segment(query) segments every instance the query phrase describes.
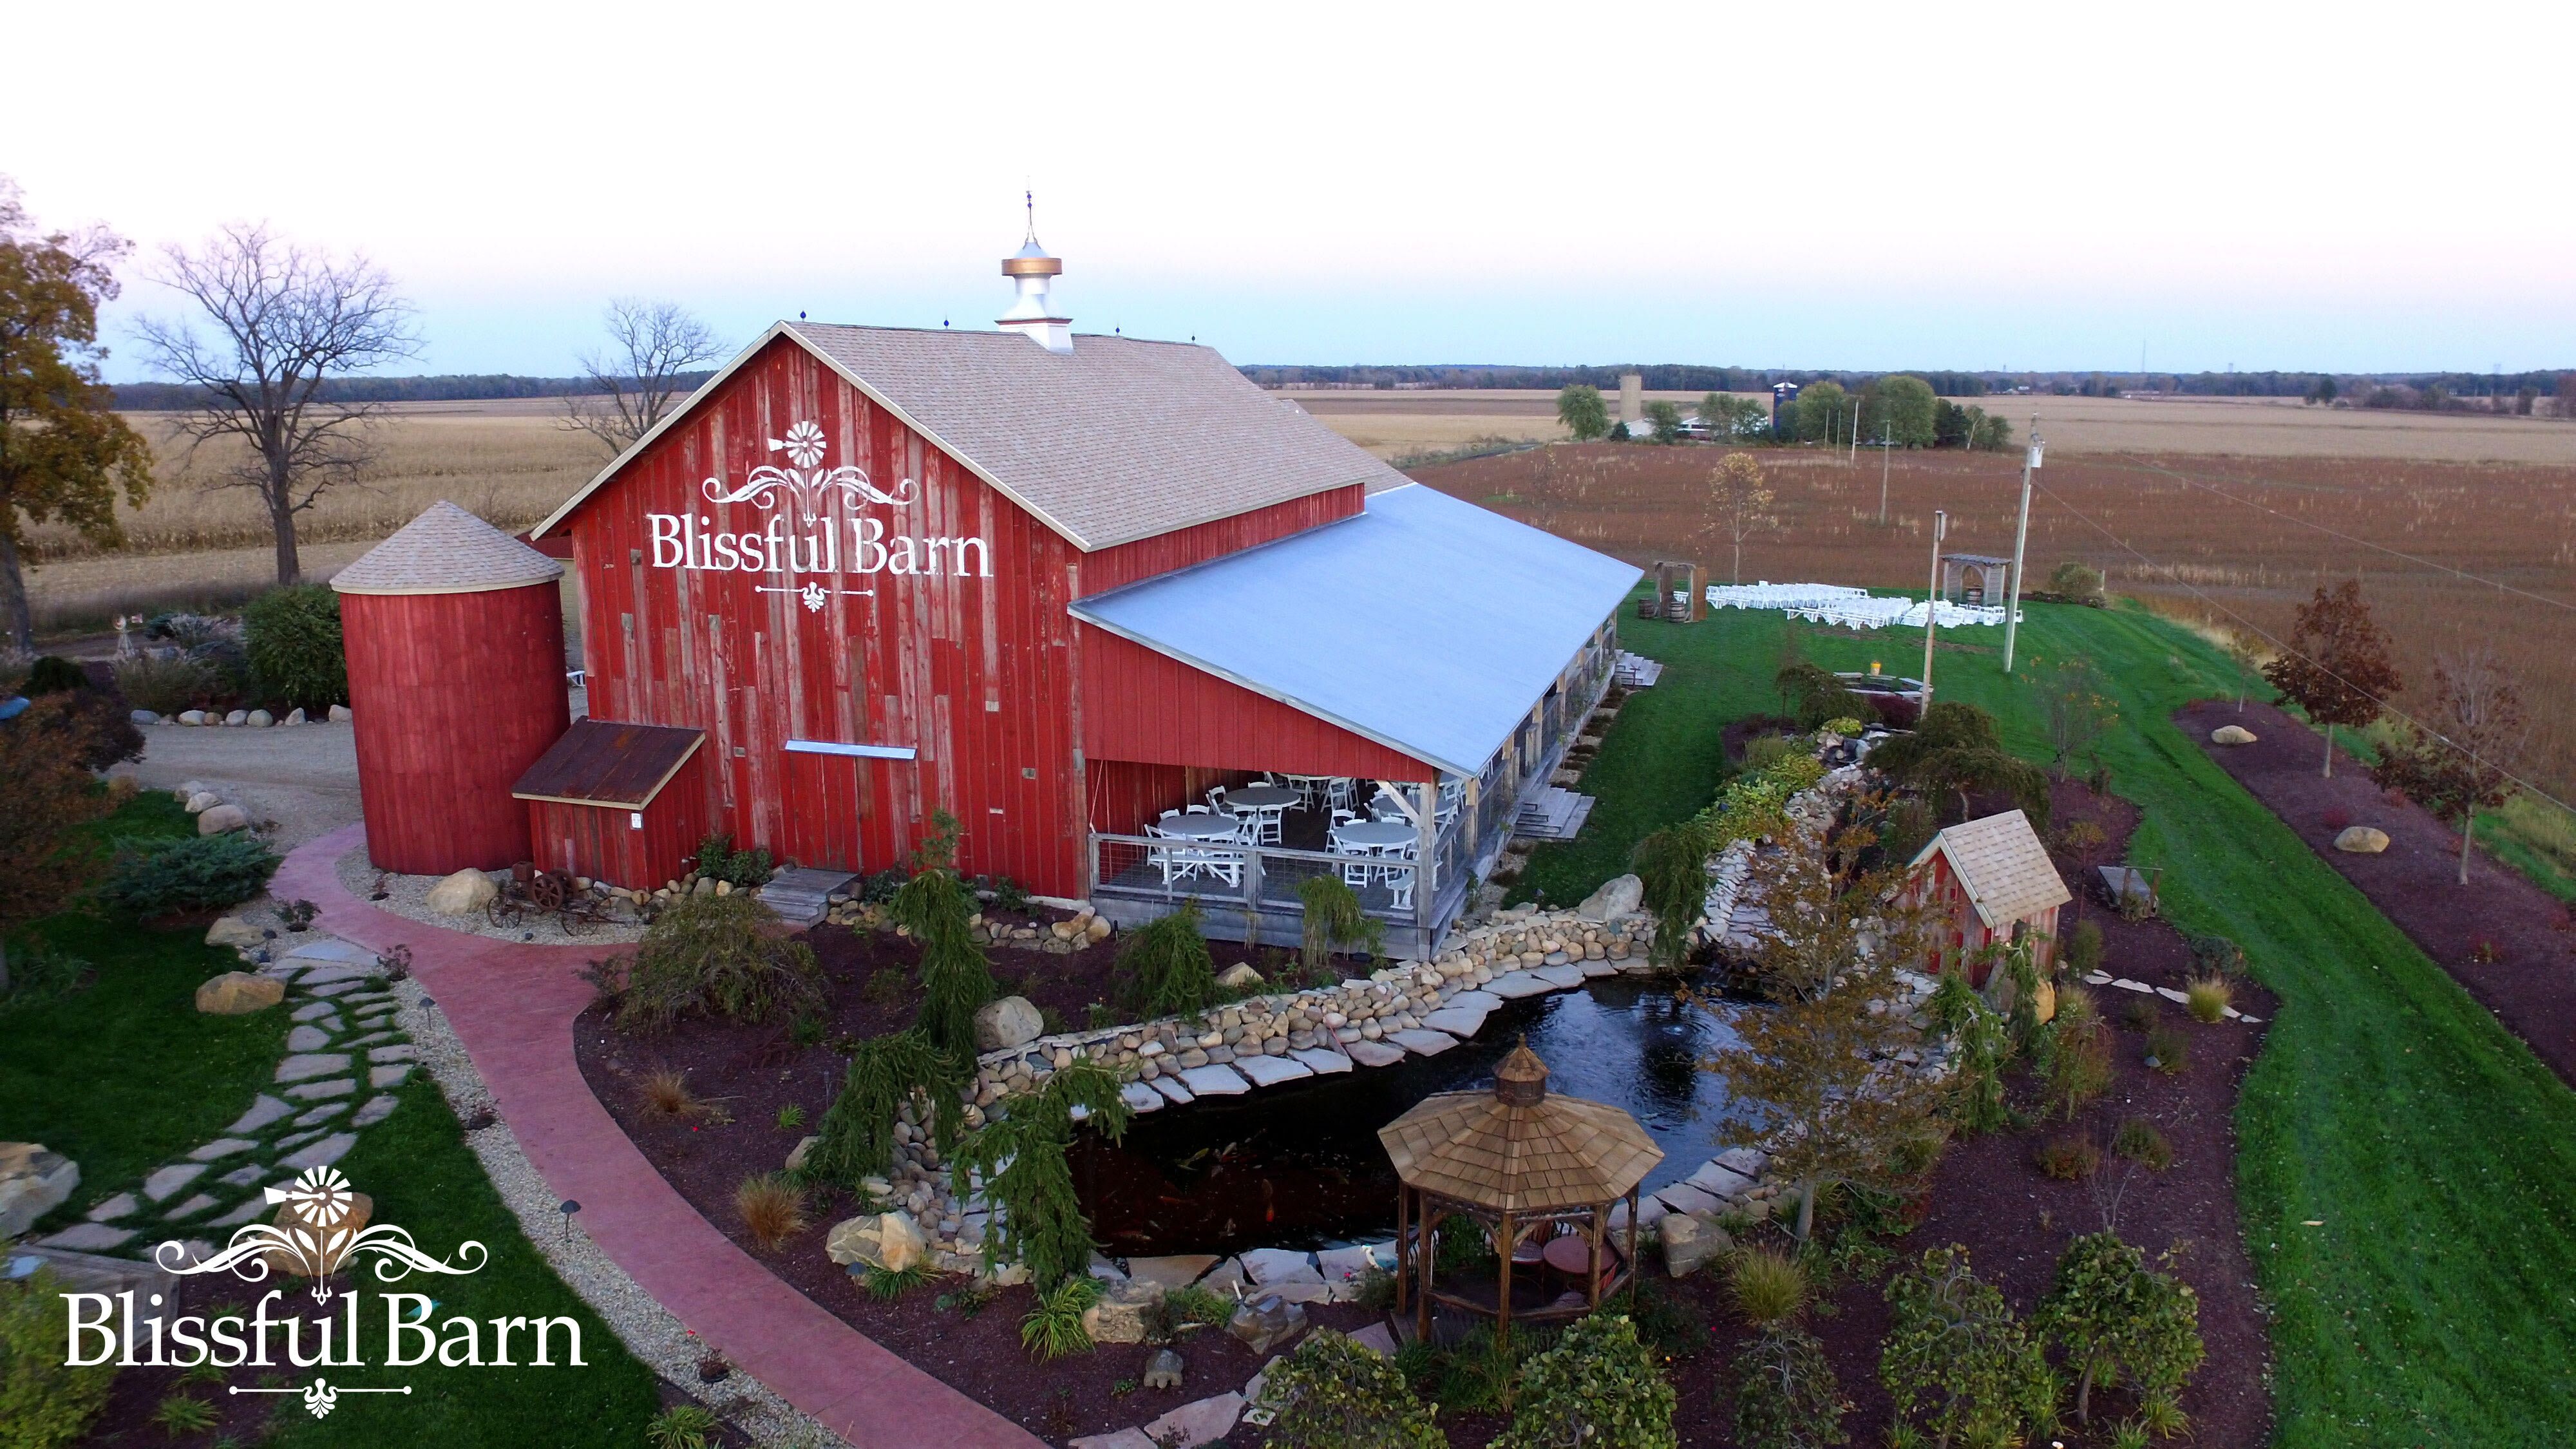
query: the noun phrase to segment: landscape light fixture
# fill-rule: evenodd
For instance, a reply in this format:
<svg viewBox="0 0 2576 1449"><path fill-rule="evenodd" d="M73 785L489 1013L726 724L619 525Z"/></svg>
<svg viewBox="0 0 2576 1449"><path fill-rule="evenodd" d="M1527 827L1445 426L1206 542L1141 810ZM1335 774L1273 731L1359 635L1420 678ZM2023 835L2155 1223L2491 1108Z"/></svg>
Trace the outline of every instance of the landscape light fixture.
<svg viewBox="0 0 2576 1449"><path fill-rule="evenodd" d="M581 1204L577 1200L567 1199L559 1203L558 1210L563 1220L563 1241L569 1242L573 1215L581 1210Z"/></svg>

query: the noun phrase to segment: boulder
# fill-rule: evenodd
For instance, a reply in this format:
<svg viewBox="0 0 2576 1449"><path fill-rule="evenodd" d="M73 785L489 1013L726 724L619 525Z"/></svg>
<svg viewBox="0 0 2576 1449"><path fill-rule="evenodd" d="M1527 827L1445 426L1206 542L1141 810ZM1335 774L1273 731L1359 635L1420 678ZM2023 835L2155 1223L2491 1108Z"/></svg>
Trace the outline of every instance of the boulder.
<svg viewBox="0 0 2576 1449"><path fill-rule="evenodd" d="M909 1212L897 1211L853 1217L833 1227L826 1241L826 1253L832 1262L848 1267L876 1267L899 1273L922 1259L927 1248L919 1228Z"/></svg>
<svg viewBox="0 0 2576 1449"><path fill-rule="evenodd" d="M1096 1343L1142 1343L1147 1335L1146 1315L1149 1309L1163 1298L1163 1287L1150 1281L1121 1280L1104 1283L1101 1298L1083 1314L1085 1330Z"/></svg>
<svg viewBox="0 0 2576 1449"><path fill-rule="evenodd" d="M222 721L225 726L234 727L240 727L247 724L249 717L249 711L242 709L235 709L224 715Z"/></svg>
<svg viewBox="0 0 2576 1449"><path fill-rule="evenodd" d="M1216 984L1230 990L1242 990L1263 984L1264 979L1260 973L1248 963L1237 962L1215 976Z"/></svg>
<svg viewBox="0 0 2576 1449"><path fill-rule="evenodd" d="M1095 915L1090 921L1085 929L1085 936L1092 942L1096 943L1107 939L1113 932L1113 924L1105 918Z"/></svg>
<svg viewBox="0 0 2576 1449"><path fill-rule="evenodd" d="M2232 724L2219 727L2210 736L2212 743L2229 746L2238 746L2256 743L2258 736L2242 726Z"/></svg>
<svg viewBox="0 0 2576 1449"><path fill-rule="evenodd" d="M1277 1294L1265 1294L1240 1303L1229 1318L1227 1330L1257 1356L1267 1355L1304 1330L1307 1315L1302 1305L1289 1302Z"/></svg>
<svg viewBox="0 0 2576 1449"><path fill-rule="evenodd" d="M1040 1011L1026 998L1014 995L999 998L978 1009L973 1018L978 1049L986 1052L1012 1049L1026 1044L1044 1034L1044 1023Z"/></svg>
<svg viewBox="0 0 2576 1449"><path fill-rule="evenodd" d="M425 902L429 909L440 914L462 916L482 911L498 894L498 890L489 877L479 870L464 869L446 877L428 890Z"/></svg>
<svg viewBox="0 0 2576 1449"><path fill-rule="evenodd" d="M236 916L226 916L218 919L208 928L204 940L208 946L239 949L250 949L259 947L267 939L262 931Z"/></svg>
<svg viewBox="0 0 2576 1449"><path fill-rule="evenodd" d="M785 1159L784 1168L788 1173L802 1172L811 1153L821 1140L819 1134L810 1134L801 1138Z"/></svg>
<svg viewBox="0 0 2576 1449"><path fill-rule="evenodd" d="M20 1142L0 1143L0 1242L22 1235L39 1218L69 1199L81 1179L77 1164L40 1144Z"/></svg>
<svg viewBox="0 0 2576 1449"><path fill-rule="evenodd" d="M153 711L140 709L130 711L130 721L138 726L159 725L162 721L161 716Z"/></svg>
<svg viewBox="0 0 2576 1449"><path fill-rule="evenodd" d="M275 717L266 709L256 709L249 712L244 722L247 726L259 728L271 727L275 722Z"/></svg>
<svg viewBox="0 0 2576 1449"><path fill-rule="evenodd" d="M1577 916L1589 921L1604 922L1636 912L1642 900L1642 881L1636 874L1626 874L1611 879L1589 895L1576 908Z"/></svg>
<svg viewBox="0 0 2576 1449"><path fill-rule="evenodd" d="M2337 835L2333 842L2334 849L2345 853L2368 854L2382 853L2389 847L2390 838L2385 832L2373 827L2354 825L2346 828Z"/></svg>
<svg viewBox="0 0 2576 1449"><path fill-rule="evenodd" d="M305 724L308 720L304 708L298 707L289 712L283 721L285 725L293 726Z"/></svg>
<svg viewBox="0 0 2576 1449"><path fill-rule="evenodd" d="M354 717L348 707L340 704L334 704L329 707L328 716L330 721L336 723L348 722Z"/></svg>
<svg viewBox="0 0 2576 1449"><path fill-rule="evenodd" d="M206 1014L229 1015L247 1014L278 1005L283 999L285 984L280 979L235 971L221 974L201 983L195 994L196 1010Z"/></svg>
<svg viewBox="0 0 2576 1449"><path fill-rule="evenodd" d="M181 712L176 718L181 725L201 726L207 723L207 716L205 710L191 709Z"/></svg>
<svg viewBox="0 0 2576 1449"><path fill-rule="evenodd" d="M251 821L247 812L239 805L218 804L204 810L197 815L197 828L202 837L250 828Z"/></svg>
<svg viewBox="0 0 2576 1449"><path fill-rule="evenodd" d="M1733 1244L1726 1231L1705 1217L1676 1212L1668 1214L1657 1222L1656 1228L1667 1271L1674 1278L1686 1276L1732 1249Z"/></svg>
<svg viewBox="0 0 2576 1449"><path fill-rule="evenodd" d="M186 797L183 803L188 813L192 815L199 814L221 803L220 798L211 792L200 789Z"/></svg>
<svg viewBox="0 0 2576 1449"><path fill-rule="evenodd" d="M1150 1282L1165 1290L1185 1287L1195 1283L1220 1261L1215 1255L1193 1254L1127 1259L1127 1270L1131 1281Z"/></svg>

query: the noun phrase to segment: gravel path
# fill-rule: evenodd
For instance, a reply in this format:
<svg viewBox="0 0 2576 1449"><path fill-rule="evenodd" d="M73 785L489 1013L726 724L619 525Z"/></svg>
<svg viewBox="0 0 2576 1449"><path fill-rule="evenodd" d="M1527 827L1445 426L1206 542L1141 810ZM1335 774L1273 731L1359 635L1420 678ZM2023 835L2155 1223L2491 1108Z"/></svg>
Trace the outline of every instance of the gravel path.
<svg viewBox="0 0 2576 1449"><path fill-rule="evenodd" d="M568 932L554 913L529 912L518 925L498 926L482 913L459 917L430 910L425 897L441 878L387 873L382 876L386 899L372 900L379 876L362 845L341 855L334 863L334 872L343 889L376 908L421 924L499 940L547 945L608 946L634 943L642 937L642 924L631 917L586 927L579 933Z"/></svg>

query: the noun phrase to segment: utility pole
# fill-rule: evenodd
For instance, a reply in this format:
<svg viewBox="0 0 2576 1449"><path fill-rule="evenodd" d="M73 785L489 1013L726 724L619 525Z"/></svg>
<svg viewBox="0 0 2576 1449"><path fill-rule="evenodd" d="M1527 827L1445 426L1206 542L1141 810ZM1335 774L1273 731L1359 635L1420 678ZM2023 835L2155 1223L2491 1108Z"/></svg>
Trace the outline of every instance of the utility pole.
<svg viewBox="0 0 2576 1449"><path fill-rule="evenodd" d="M1927 714L1932 702L1932 681L1934 652L1937 629L1937 606L1940 590L1941 548L1946 532L1946 511L1935 510L1932 534L1932 553L1931 574L1926 603L1926 638L1922 679L1922 708Z"/></svg>
<svg viewBox="0 0 2576 1449"><path fill-rule="evenodd" d="M2043 441L2037 434L2038 418L2034 413L2031 424L2031 434L2022 475L2019 513L2011 572L2002 671L2008 675L2013 671L2019 607L2023 584L2022 576L2033 475L2042 465Z"/></svg>
<svg viewBox="0 0 2576 1449"><path fill-rule="evenodd" d="M1888 422L1883 419L1882 436L1882 494L1878 520L1882 527L1886 525L1889 497L1889 444L1890 436Z"/></svg>
<svg viewBox="0 0 2576 1449"><path fill-rule="evenodd" d="M1846 466L1856 466L1857 433L1860 423L1861 399L1855 395L1853 402L1853 423L1850 435L1850 452Z"/></svg>

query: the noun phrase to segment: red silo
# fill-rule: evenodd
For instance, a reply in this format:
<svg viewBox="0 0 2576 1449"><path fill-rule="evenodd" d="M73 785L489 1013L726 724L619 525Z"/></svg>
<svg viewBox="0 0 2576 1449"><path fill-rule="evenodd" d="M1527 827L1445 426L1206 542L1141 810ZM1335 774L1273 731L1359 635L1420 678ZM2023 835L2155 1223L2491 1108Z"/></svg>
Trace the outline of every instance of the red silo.
<svg viewBox="0 0 2576 1449"><path fill-rule="evenodd" d="M513 784L569 727L558 563L451 503L441 500L334 578L340 600L369 859L379 870L443 876L464 868L495 869L531 857L526 806L512 796Z"/></svg>

